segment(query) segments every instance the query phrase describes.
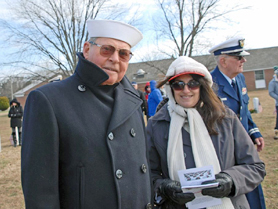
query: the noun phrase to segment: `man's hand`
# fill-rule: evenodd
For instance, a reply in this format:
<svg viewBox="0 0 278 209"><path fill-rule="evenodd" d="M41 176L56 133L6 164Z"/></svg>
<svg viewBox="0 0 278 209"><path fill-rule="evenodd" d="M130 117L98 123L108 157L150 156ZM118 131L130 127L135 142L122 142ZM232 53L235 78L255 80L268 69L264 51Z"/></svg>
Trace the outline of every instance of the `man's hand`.
<svg viewBox="0 0 278 209"><path fill-rule="evenodd" d="M210 181L206 181L201 184L205 184L218 182L219 183L218 187L208 188L206 188L202 190L202 194L205 195L211 196L216 198L220 198L227 197L231 194L232 190L234 184L232 179L228 174L224 173L218 173L220 174L216 174L215 177L217 179Z"/></svg>
<svg viewBox="0 0 278 209"><path fill-rule="evenodd" d="M183 193L181 187L180 182L169 179L164 179L160 186L159 187L159 195L163 197L165 199L169 199L178 204L179 205L183 205L188 202L189 202L196 198L195 197L193 193Z"/></svg>
<svg viewBox="0 0 278 209"><path fill-rule="evenodd" d="M259 152L263 150L265 143L264 145L264 141L263 137L260 137L255 139L255 143L257 146L257 151Z"/></svg>

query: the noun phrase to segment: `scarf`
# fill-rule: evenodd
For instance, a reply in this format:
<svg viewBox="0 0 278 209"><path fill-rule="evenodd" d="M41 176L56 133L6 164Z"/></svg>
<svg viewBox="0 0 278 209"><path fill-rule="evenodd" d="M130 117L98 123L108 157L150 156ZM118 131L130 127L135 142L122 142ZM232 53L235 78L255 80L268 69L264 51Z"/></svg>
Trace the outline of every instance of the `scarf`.
<svg viewBox="0 0 278 209"><path fill-rule="evenodd" d="M169 85L166 85L166 91L169 98L168 105L168 110L171 117L169 132L169 137L167 151L167 160L170 179L174 180L179 181L178 172L176 171L186 169L183 150L182 129L183 128L190 133L190 137L194 159L197 168L205 166L212 165L215 173L219 173L221 170L218 158L216 152L209 134L203 120L198 111L194 108L184 108L176 103ZM208 208L211 209L234 209L233 205L230 198L222 198L222 205L218 205Z"/></svg>

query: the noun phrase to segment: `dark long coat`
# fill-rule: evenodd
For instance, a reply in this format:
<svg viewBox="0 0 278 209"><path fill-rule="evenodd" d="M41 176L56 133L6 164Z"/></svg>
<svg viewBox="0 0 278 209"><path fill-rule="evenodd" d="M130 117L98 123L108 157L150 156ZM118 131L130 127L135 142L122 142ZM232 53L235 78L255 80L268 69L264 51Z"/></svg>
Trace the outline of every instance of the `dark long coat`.
<svg viewBox="0 0 278 209"><path fill-rule="evenodd" d="M10 109L8 114L8 118L9 117L11 118L10 123L10 127L13 128L18 127L19 129L22 125L23 109L19 102L15 99L13 99L10 103ZM11 106L12 102L17 104L16 106Z"/></svg>
<svg viewBox="0 0 278 209"><path fill-rule="evenodd" d="M223 119L221 123L216 126L216 130L218 131L219 135L211 135L211 139L217 155L222 172L229 174L232 178L235 186L235 195L231 199L235 208L236 209L249 209L248 203L244 194L253 190L264 179L265 173L265 165L260 159L251 140L248 140L249 137L242 125L234 113L229 109L227 109L227 116ZM169 178L167 162L167 151L169 131L170 121L171 120L167 108L168 104L165 104L156 114L148 120L147 131L148 147L150 155L150 165L152 172L152 178L155 184L154 191L159 186L162 179ZM186 168L195 168L195 163L189 133L182 129L183 145L184 154L185 158ZM176 208L185 208L184 206Z"/></svg>
<svg viewBox="0 0 278 209"><path fill-rule="evenodd" d="M75 74L65 80L46 85L30 93L27 100L23 125L22 168L22 185L27 209L32 208L49 208L53 209L62 208L86 209L90 208L103 209L101 208L136 209L151 208L151 184L146 147L146 138L141 108L141 100L125 76L118 85L111 86L98 86L109 77L108 75L94 64L84 59L83 55L79 53L79 62ZM115 96L110 98L104 92Z"/></svg>

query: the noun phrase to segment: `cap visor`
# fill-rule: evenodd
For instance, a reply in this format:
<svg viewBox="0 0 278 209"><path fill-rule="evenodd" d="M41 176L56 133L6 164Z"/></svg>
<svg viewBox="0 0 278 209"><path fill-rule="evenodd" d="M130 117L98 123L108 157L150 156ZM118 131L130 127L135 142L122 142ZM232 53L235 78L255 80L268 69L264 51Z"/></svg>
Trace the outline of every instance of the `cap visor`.
<svg viewBox="0 0 278 209"><path fill-rule="evenodd" d="M182 75L194 74L199 75L204 77L205 75L201 73L195 72L185 72L178 74L170 78L168 81L170 81Z"/></svg>
<svg viewBox="0 0 278 209"><path fill-rule="evenodd" d="M243 56L247 56L251 54L245 51L243 51L238 55Z"/></svg>

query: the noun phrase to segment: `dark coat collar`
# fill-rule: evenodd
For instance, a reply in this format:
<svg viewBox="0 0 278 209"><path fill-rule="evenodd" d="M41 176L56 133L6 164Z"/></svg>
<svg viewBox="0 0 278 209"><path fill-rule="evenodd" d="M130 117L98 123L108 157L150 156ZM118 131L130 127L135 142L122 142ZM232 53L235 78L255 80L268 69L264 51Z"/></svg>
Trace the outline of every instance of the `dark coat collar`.
<svg viewBox="0 0 278 209"><path fill-rule="evenodd" d="M103 71L103 70L93 63L85 59L83 53L80 52L76 54L78 55L79 61L76 68L75 73L79 76L86 86L90 87L90 88L98 86L109 78L108 74Z"/></svg>
<svg viewBox="0 0 278 209"><path fill-rule="evenodd" d="M233 89L227 80L220 71L218 67L218 65L214 70L213 74L214 74L213 78L214 82L216 82L218 84L219 90L220 90L231 96L233 98L237 100L238 101L239 101L239 97L238 96ZM237 82L237 79L236 80Z"/></svg>
<svg viewBox="0 0 278 209"><path fill-rule="evenodd" d="M136 111L141 108L142 102L137 92L126 77L126 76L119 82L121 83L114 85L110 87L114 89L114 98L115 100L111 120L109 126L109 130L113 130L115 128L119 126L124 122ZM103 70L93 63L89 61L84 58L83 53L78 53L79 61L75 71L75 74L82 80L83 84L91 89L94 89L98 87L105 81L109 78L108 74L103 71Z"/></svg>
<svg viewBox="0 0 278 209"><path fill-rule="evenodd" d="M166 104L165 103L163 107L161 107L161 108L152 118L153 121L157 120L156 121L162 120L169 121L170 123L170 118L171 120L168 110L168 101Z"/></svg>

